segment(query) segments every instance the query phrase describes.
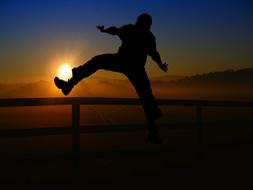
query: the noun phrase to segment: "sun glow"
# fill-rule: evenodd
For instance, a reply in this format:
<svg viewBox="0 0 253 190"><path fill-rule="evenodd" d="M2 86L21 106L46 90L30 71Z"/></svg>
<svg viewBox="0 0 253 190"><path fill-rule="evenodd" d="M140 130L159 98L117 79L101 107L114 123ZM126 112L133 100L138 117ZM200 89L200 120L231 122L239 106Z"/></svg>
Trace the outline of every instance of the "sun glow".
<svg viewBox="0 0 253 190"><path fill-rule="evenodd" d="M70 65L66 63L62 65L58 68L58 77L61 79L66 81L72 77L72 69Z"/></svg>

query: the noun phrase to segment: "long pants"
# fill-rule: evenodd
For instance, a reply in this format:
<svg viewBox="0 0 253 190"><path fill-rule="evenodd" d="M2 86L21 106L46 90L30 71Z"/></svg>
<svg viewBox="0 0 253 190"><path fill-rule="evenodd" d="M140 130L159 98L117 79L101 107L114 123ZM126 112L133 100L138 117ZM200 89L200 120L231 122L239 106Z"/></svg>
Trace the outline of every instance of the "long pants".
<svg viewBox="0 0 253 190"><path fill-rule="evenodd" d="M157 105L156 100L152 93L152 90L150 86L150 82L146 72L144 66L138 66L138 62L136 68L132 62L127 65L126 60L122 58L119 54L104 54L96 56L84 64L72 70L73 76L71 80L75 86L80 80L81 80L91 75L100 69L122 73L127 76L130 81L136 90L143 108L150 127L152 128L156 119L157 115L160 111Z"/></svg>

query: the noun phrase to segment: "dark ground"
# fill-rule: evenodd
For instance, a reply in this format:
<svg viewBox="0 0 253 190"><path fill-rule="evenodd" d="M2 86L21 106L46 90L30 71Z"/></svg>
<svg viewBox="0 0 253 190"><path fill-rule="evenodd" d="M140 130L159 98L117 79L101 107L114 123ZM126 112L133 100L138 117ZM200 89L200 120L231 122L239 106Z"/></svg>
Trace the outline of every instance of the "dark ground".
<svg viewBox="0 0 253 190"><path fill-rule="evenodd" d="M99 134L91 132L86 134L81 134L81 154L80 179L72 179L71 144L71 134L30 137L7 138L1 139L1 162L0 179L3 189L18 188L44 189L53 187L57 189L97 189L182 189L190 188L195 189L252 189L253 149L253 124L240 124L232 124L205 125L203 153L200 153L197 144L197 132L194 124L160 126L160 133L164 140L163 145L154 145L145 142L146 130L140 127L138 130L127 131L127 125L124 130L119 130L121 126L115 126L117 132L108 132L101 130Z"/></svg>

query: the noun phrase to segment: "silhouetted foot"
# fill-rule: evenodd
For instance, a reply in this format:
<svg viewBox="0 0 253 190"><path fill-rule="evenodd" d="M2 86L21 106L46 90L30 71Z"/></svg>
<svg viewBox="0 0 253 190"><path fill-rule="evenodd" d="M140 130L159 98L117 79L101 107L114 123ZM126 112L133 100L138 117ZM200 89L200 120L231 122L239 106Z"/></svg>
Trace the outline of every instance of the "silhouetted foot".
<svg viewBox="0 0 253 190"><path fill-rule="evenodd" d="M54 80L54 82L57 87L57 88L61 89L64 95L68 95L71 91L73 87L74 86L70 83L60 79L57 77L55 77Z"/></svg>
<svg viewBox="0 0 253 190"><path fill-rule="evenodd" d="M163 143L163 139L162 139L158 137L149 137L145 140L148 142L150 142L154 144L162 144Z"/></svg>
<svg viewBox="0 0 253 190"><path fill-rule="evenodd" d="M148 137L147 137L146 141L156 144L162 144L163 142L164 141L160 138L159 137L157 130L153 129L150 129L148 133Z"/></svg>

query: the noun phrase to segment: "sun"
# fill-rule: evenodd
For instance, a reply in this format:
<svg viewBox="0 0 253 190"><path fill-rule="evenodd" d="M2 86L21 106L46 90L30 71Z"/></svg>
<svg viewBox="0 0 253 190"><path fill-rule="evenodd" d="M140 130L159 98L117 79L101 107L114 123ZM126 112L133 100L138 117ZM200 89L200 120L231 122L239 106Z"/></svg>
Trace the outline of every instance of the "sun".
<svg viewBox="0 0 253 190"><path fill-rule="evenodd" d="M70 65L71 64L66 63L62 65L58 68L58 77L61 79L66 81L72 77L72 69Z"/></svg>

